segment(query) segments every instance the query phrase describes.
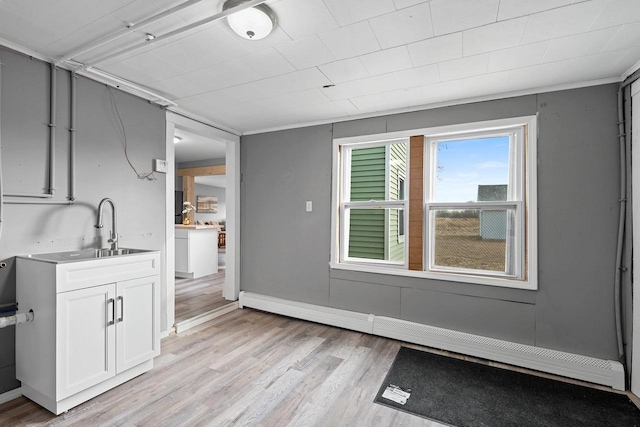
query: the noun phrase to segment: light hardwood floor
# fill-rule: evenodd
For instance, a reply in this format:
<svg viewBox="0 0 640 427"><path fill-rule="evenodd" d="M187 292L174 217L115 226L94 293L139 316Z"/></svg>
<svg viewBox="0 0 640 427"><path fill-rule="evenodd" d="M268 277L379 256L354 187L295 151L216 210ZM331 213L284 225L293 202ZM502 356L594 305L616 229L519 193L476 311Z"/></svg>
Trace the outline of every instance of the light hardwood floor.
<svg viewBox="0 0 640 427"><path fill-rule="evenodd" d="M249 309L235 311L178 335L173 335L163 340L161 357L156 358L153 370L95 398L57 417L22 397L0 406L0 426L233 426L435 426L439 424L372 403L400 345L397 341L265 313Z"/></svg>
<svg viewBox="0 0 640 427"><path fill-rule="evenodd" d="M0 426L265 426L440 426L440 424L373 403L374 398L401 344L397 341L243 308L227 314L180 334L167 337L162 341L162 353L155 361L154 369L57 417L24 398L19 398L0 406ZM445 352L413 345L408 346L439 353Z"/></svg>
<svg viewBox="0 0 640 427"><path fill-rule="evenodd" d="M220 252L218 256L219 268L218 273L206 276L196 279L189 279L175 278L175 321L178 323L190 319L207 312L229 304L229 302L222 297L222 292L225 279L225 254Z"/></svg>

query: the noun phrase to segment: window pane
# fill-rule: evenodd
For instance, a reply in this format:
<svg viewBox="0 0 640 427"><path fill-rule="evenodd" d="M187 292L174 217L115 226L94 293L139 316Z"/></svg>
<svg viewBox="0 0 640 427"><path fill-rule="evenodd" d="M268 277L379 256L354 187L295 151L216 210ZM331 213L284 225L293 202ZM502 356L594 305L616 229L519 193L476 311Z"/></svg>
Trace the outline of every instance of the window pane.
<svg viewBox="0 0 640 427"><path fill-rule="evenodd" d="M507 200L507 196L509 180L509 170L510 136L496 136L483 138L440 141L435 142L435 169L432 173L434 185L434 193L432 201L439 202L499 201Z"/></svg>
<svg viewBox="0 0 640 427"><path fill-rule="evenodd" d="M513 240L507 238L509 230L509 224L513 222L515 210L511 209L470 209L464 210L440 209L431 211L432 218L436 218L432 230L433 235L434 255L433 263L435 267L470 269L501 273L508 273L507 259L512 252L506 243Z"/></svg>
<svg viewBox="0 0 640 427"><path fill-rule="evenodd" d="M397 262L402 263L405 257L405 244L403 239L399 239L398 230L400 223L399 219L403 214L403 209L346 209L347 228L349 233L349 243L346 256L352 258Z"/></svg>
<svg viewBox="0 0 640 427"><path fill-rule="evenodd" d="M406 143L397 143L374 147L362 148L355 148L351 150L350 201L389 200L399 200L399 190L398 175L406 173Z"/></svg>

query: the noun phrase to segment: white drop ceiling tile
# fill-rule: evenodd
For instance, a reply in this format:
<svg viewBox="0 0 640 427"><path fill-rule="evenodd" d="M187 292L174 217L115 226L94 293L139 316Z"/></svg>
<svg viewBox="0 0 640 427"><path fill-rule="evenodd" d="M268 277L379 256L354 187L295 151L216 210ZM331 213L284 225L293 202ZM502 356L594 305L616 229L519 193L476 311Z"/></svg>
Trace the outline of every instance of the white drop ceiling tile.
<svg viewBox="0 0 640 427"><path fill-rule="evenodd" d="M263 111L279 110L304 107L307 106L325 103L330 101L320 90L315 88L307 90L280 95L273 97L259 99L250 101L240 105L244 108L246 107Z"/></svg>
<svg viewBox="0 0 640 427"><path fill-rule="evenodd" d="M479 75L486 73L489 59L489 53L473 56L472 56L445 62L439 63L440 77L442 81L454 80Z"/></svg>
<svg viewBox="0 0 640 427"><path fill-rule="evenodd" d="M429 3L425 3L380 16L369 20L378 41L383 49L402 45L433 37L433 32L430 8Z"/></svg>
<svg viewBox="0 0 640 427"><path fill-rule="evenodd" d="M412 63L406 46L400 46L400 47L384 50L361 56L360 60L368 72L371 76L383 74L412 68Z"/></svg>
<svg viewBox="0 0 640 427"><path fill-rule="evenodd" d="M383 93L377 93L379 94L367 95L350 98L350 100L355 107L362 113L382 111L387 108L387 99Z"/></svg>
<svg viewBox="0 0 640 427"><path fill-rule="evenodd" d="M465 95L472 97L498 93L505 92L505 84L508 80L511 71L502 71L463 79L463 91Z"/></svg>
<svg viewBox="0 0 640 427"><path fill-rule="evenodd" d="M404 88L416 86L422 86L438 82L440 78L439 68L437 64L430 65L414 68L394 73L395 76L400 86Z"/></svg>
<svg viewBox="0 0 640 427"><path fill-rule="evenodd" d="M462 96L463 90L463 79L422 86L421 89L425 103L433 103L456 99L458 99Z"/></svg>
<svg viewBox="0 0 640 427"><path fill-rule="evenodd" d="M463 49L463 37L461 32L438 37L414 43L408 45L409 54L415 67L461 58Z"/></svg>
<svg viewBox="0 0 640 427"><path fill-rule="evenodd" d="M603 9L606 4L607 0L592 0L558 8L535 14L529 16L529 21L521 42L523 44L527 44L539 41L551 39L587 31Z"/></svg>
<svg viewBox="0 0 640 427"><path fill-rule="evenodd" d="M362 78L369 77L369 74L359 58L350 58L344 60L336 61L328 64L322 65L319 68L326 77L330 79L332 83L336 84Z"/></svg>
<svg viewBox="0 0 640 427"><path fill-rule="evenodd" d="M634 0L610 0L607 4L602 12L593 24L591 28L592 30L614 26L621 24L636 22L640 21L640 1Z"/></svg>
<svg viewBox="0 0 640 427"><path fill-rule="evenodd" d="M268 96L274 96L288 93L301 91L307 89L318 88L332 83L316 68L307 69L258 81L253 84L258 87Z"/></svg>
<svg viewBox="0 0 640 427"><path fill-rule="evenodd" d="M395 7L399 10L405 8L419 4L428 2L430 0L394 0Z"/></svg>
<svg viewBox="0 0 640 427"><path fill-rule="evenodd" d="M568 5L574 2L573 0L501 0L498 15L498 20L505 20L528 15L556 8Z"/></svg>
<svg viewBox="0 0 640 427"><path fill-rule="evenodd" d="M346 99L370 94L381 93L393 90L398 89L399 85L393 74L387 74L383 75L356 80L339 84L333 87L323 89L323 92L332 100Z"/></svg>
<svg viewBox="0 0 640 427"><path fill-rule="evenodd" d="M424 103L424 97L420 87L414 87L412 88L405 88L383 93L388 103L387 104L388 108L393 109L404 108L417 105Z"/></svg>
<svg viewBox="0 0 640 427"><path fill-rule="evenodd" d="M3 9L18 16L27 17L29 21L33 22L47 29L53 36L49 42L65 36L83 27L86 23L95 21L108 14L121 5L100 0L88 0L80 2L72 0L45 1L29 0L22 0L20 1L5 1L1 3Z"/></svg>
<svg viewBox="0 0 640 427"><path fill-rule="evenodd" d="M46 27L36 22L25 18L3 7L4 3L0 3L0 37L32 49L38 52L44 46L56 39L55 33Z"/></svg>
<svg viewBox="0 0 640 427"><path fill-rule="evenodd" d="M594 54L600 52L611 39L618 29L617 27L602 29L601 30L553 39L550 43L544 56L541 62L552 62L566 59Z"/></svg>
<svg viewBox="0 0 640 427"><path fill-rule="evenodd" d="M257 80L259 79L259 77L255 70L248 67L243 63L241 59L236 58L208 68L215 76L225 83L224 87L229 87Z"/></svg>
<svg viewBox="0 0 640 427"><path fill-rule="evenodd" d="M618 30L603 50L608 51L623 49L633 47L640 45L640 22L637 23L625 24Z"/></svg>
<svg viewBox="0 0 640 427"><path fill-rule="evenodd" d="M159 0L151 2L141 1L125 1L126 4L113 11L113 15L118 18L124 23L137 23L149 17L166 10L182 2L173 0ZM101 3L114 3L109 1L104 1Z"/></svg>
<svg viewBox="0 0 640 427"><path fill-rule="evenodd" d="M456 32L496 22L500 0L459 0L455 1L447 0L431 0L430 5L433 19L434 33L440 35Z"/></svg>
<svg viewBox="0 0 640 427"><path fill-rule="evenodd" d="M333 29L338 28L338 24L322 0L283 0L274 5L273 8L277 16L279 26L294 40L301 39L315 34Z"/></svg>
<svg viewBox="0 0 640 427"><path fill-rule="evenodd" d="M463 55L468 56L516 46L519 45L529 17L523 17L499 22L468 30L463 32Z"/></svg>
<svg viewBox="0 0 640 427"><path fill-rule="evenodd" d="M155 82L153 86L157 90L167 95L168 98L174 100L174 99L183 98L196 95L202 93L202 88L194 83L190 80L181 76L177 76L171 78Z"/></svg>
<svg viewBox="0 0 640 427"><path fill-rule="evenodd" d="M126 71L128 75L132 75L134 81L147 85L156 81L165 80L172 77L184 74L184 71L170 63L159 58L151 52L146 52L129 58L122 62L113 64L107 67L104 67L105 71L111 72L117 75L121 75L118 70Z"/></svg>
<svg viewBox="0 0 640 427"><path fill-rule="evenodd" d="M259 78L267 78L292 72L296 70L294 66L281 55L278 51L273 48L267 50L242 57L239 59L248 67L253 70Z"/></svg>
<svg viewBox="0 0 640 427"><path fill-rule="evenodd" d="M185 38L161 46L153 51L159 57L189 72L215 65L243 55L247 55L250 52L225 32L217 28L202 31Z"/></svg>
<svg viewBox="0 0 640 427"><path fill-rule="evenodd" d="M324 0L324 2L341 27L342 27L377 16L395 11L395 6L392 0L369 0L365 1L357 0Z"/></svg>
<svg viewBox="0 0 640 427"><path fill-rule="evenodd" d="M318 34L320 38L336 59L345 59L380 50L380 47L368 21L365 21L335 30Z"/></svg>
<svg viewBox="0 0 640 427"><path fill-rule="evenodd" d="M309 37L278 46L277 49L289 62L299 70L308 68L328 63L335 60L332 54L317 36L314 35Z"/></svg>
<svg viewBox="0 0 640 427"><path fill-rule="evenodd" d="M497 51L491 52L487 69L489 73L531 66L540 63L545 53L550 42L548 41L544 41Z"/></svg>

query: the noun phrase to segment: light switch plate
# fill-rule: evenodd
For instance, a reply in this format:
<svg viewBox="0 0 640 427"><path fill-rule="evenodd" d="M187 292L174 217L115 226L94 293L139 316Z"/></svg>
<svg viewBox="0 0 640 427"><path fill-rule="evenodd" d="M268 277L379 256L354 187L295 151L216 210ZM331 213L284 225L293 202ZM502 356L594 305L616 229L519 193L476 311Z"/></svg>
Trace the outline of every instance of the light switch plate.
<svg viewBox="0 0 640 427"><path fill-rule="evenodd" d="M153 170L154 172L163 173L167 173L168 171L168 164L166 160L158 159L153 159Z"/></svg>
<svg viewBox="0 0 640 427"><path fill-rule="evenodd" d="M312 212L312 201L306 201L306 212Z"/></svg>

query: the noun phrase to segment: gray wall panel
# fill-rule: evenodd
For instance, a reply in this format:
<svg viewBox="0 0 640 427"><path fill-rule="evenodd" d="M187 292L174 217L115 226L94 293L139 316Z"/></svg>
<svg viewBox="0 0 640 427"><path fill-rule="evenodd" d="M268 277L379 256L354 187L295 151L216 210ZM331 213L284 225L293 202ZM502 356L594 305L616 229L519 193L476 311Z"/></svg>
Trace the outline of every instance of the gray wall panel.
<svg viewBox="0 0 640 427"><path fill-rule="evenodd" d="M400 287L382 285L370 283L339 280L333 279L330 284L330 306L336 308L350 310L367 314L372 314L397 318L400 318Z"/></svg>
<svg viewBox="0 0 640 427"><path fill-rule="evenodd" d="M242 260L241 277L241 289L304 302L325 305L329 305L329 253L331 158L331 125L319 126L243 137L241 145L242 166L241 245ZM313 202L313 212L305 212L305 203L308 199Z"/></svg>
<svg viewBox="0 0 640 427"><path fill-rule="evenodd" d="M164 174L156 174L154 181L140 180L130 168L124 154L123 139L107 88L103 85L81 77L77 81L76 203L72 206L56 205L26 205L4 204L4 227L0 242L0 260L7 262L7 267L0 269L0 304L14 303L16 292L15 256L20 254L75 250L88 247L106 247L110 226L110 211L102 230L95 229L98 202L105 197L111 197L117 205L120 246L161 250L165 240L165 204L166 178ZM47 161L49 109L49 65L5 49L0 49L0 60L2 64L2 116L0 120L2 143L2 175L5 192L43 193L47 185L48 165ZM147 101L113 89L113 95L125 128L129 159L140 172L150 172L153 158L165 159L165 111ZM68 193L69 121L69 72L58 69L57 82L56 173L55 201L65 201ZM14 339L0 332L0 369L14 370ZM15 388L16 382L14 377L9 380L0 379L0 393ZM166 298L162 298L162 312L166 311Z"/></svg>
<svg viewBox="0 0 640 427"><path fill-rule="evenodd" d="M470 296L403 288L401 297L402 319L434 326L510 341L531 345L535 345L535 305L502 301Z"/></svg>
<svg viewBox="0 0 640 427"><path fill-rule="evenodd" d="M322 304L335 304L347 310L395 312L395 298L382 306L378 294L369 302L365 284L401 287L401 318L523 343L610 359L616 359L612 282L614 276L615 232L617 217L618 177L615 106L615 85L593 87L455 106L334 124L334 137L400 130L535 114L539 113L538 164L540 290L532 291L336 270L327 273L326 267L330 250L330 171L332 143L330 131L324 127L305 128L243 137L243 225L242 247L243 289L284 298ZM326 198L326 206L313 221L313 227L305 231L309 217L266 205L286 192L294 202L295 209L301 209L310 189ZM315 242L313 251L290 250L307 240ZM331 290L332 296L328 303L323 297ZM287 184L292 178L307 181ZM299 231L285 234L286 229Z"/></svg>
<svg viewBox="0 0 640 427"><path fill-rule="evenodd" d="M539 99L538 193L539 201L539 256L540 290L537 294L537 344L543 347L558 348L577 353L615 359L615 337L613 305L619 189L619 178L616 103L616 85L609 85L580 90L540 94Z"/></svg>

